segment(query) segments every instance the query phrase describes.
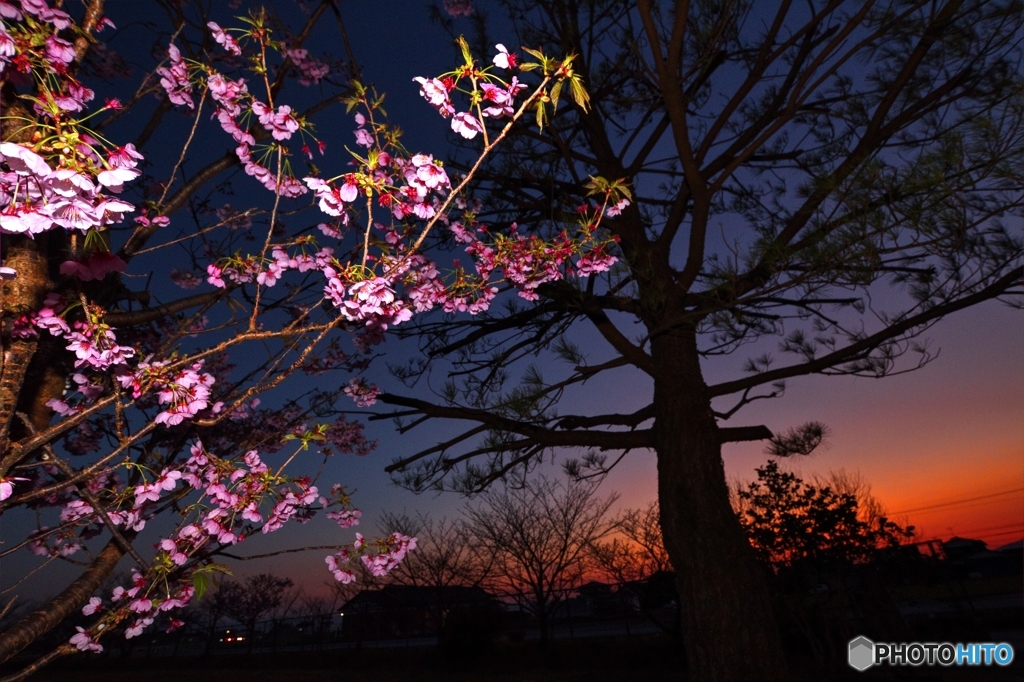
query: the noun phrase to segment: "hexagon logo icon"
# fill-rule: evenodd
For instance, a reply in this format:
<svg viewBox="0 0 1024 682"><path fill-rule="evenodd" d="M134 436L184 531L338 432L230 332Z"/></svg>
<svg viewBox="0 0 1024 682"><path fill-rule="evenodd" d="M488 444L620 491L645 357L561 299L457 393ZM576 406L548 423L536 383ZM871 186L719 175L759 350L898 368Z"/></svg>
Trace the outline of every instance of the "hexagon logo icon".
<svg viewBox="0 0 1024 682"><path fill-rule="evenodd" d="M850 666L859 671L864 671L873 665L874 661L874 643L870 640L863 636L860 636L849 642L848 655L848 661Z"/></svg>

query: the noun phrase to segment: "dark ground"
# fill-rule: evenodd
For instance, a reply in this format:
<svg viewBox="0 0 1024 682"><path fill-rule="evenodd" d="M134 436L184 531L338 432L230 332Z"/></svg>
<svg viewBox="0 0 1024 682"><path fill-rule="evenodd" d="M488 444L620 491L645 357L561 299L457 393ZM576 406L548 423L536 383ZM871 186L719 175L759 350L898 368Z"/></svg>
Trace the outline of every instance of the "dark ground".
<svg viewBox="0 0 1024 682"><path fill-rule="evenodd" d="M261 680L288 682L404 682L592 682L682 682L686 679L680 647L669 638L659 636L553 642L544 652L534 643L496 645L474 651L442 651L435 649L371 649L325 652L286 652L248 656L217 656L205 659L91 660L79 655L54 664L30 679L36 682L255 682ZM1024 679L1020 660L1008 668L874 669L861 673L840 667L833 678L807 675L794 680L902 680L948 682L983 680L1006 682Z"/></svg>

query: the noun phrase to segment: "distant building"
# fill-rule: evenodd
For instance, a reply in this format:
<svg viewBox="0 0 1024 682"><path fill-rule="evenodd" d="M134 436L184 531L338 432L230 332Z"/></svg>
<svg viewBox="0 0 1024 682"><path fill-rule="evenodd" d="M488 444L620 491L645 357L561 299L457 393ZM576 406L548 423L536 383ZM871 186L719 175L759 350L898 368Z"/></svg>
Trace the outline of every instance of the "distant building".
<svg viewBox="0 0 1024 682"><path fill-rule="evenodd" d="M438 637L442 639L458 630L473 628L481 630L496 630L504 607L501 602L480 587L456 586L435 587L390 585L378 590L364 590L348 601L343 608L342 630L345 640L366 640L411 637Z"/></svg>
<svg viewBox="0 0 1024 682"><path fill-rule="evenodd" d="M983 540L956 537L942 543L946 559L950 567L963 577L970 578L981 578L1011 576L1024 572L1024 541L1010 544L991 551Z"/></svg>

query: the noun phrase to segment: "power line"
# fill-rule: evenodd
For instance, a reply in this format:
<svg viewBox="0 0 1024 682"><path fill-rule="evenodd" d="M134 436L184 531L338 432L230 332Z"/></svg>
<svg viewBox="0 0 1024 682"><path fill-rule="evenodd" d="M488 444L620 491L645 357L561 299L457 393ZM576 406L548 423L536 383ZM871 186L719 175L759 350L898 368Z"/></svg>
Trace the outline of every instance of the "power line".
<svg viewBox="0 0 1024 682"><path fill-rule="evenodd" d="M1000 530L1012 528L1019 528L1024 531L1024 522L1015 522L1013 523L1003 524L995 526L991 526L980 528L971 529L968 533L977 533Z"/></svg>
<svg viewBox="0 0 1024 682"><path fill-rule="evenodd" d="M1021 537L1024 537L1024 528L1019 530L1003 531L1004 532L987 534L988 538L1000 537L1009 535Z"/></svg>
<svg viewBox="0 0 1024 682"><path fill-rule="evenodd" d="M961 515L967 514L984 507L991 507L995 505L1003 505L1009 503L1015 506L1019 506L1024 512L1024 498L1005 497L1003 498L995 498L978 501L966 502L944 508L932 509L919 512L915 512L910 516L916 519L921 517L930 518L944 518L942 515L948 514Z"/></svg>
<svg viewBox="0 0 1024 682"><path fill-rule="evenodd" d="M1024 534L1024 522L1017 522L1013 523L978 528L974 528L966 531L958 531L955 535L959 537L964 537L979 533L988 535L992 537L1004 535L1017 534ZM938 535L928 539L941 539ZM990 531L1003 531L998 533L993 533Z"/></svg>
<svg viewBox="0 0 1024 682"><path fill-rule="evenodd" d="M984 500L1024 492L1024 487L1010 490L967 498L966 498L909 509L892 512L889 516L893 516L897 514L903 514L953 506L958 506L980 500Z"/></svg>

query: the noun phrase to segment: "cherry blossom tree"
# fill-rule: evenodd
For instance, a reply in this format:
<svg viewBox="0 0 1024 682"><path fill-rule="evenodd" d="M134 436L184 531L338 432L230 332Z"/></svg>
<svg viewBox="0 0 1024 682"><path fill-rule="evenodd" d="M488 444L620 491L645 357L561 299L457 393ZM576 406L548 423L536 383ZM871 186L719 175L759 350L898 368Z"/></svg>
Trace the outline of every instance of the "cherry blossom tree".
<svg viewBox="0 0 1024 682"><path fill-rule="evenodd" d="M168 22L155 47L155 63L120 99L101 95L111 80L131 73L105 37L119 19L102 0L89 0L79 17L46 0L1 0L0 10L0 91L3 110L0 143L0 226L3 364L0 368L0 512L30 511L41 521L28 538L5 541L3 552L32 551L44 562L81 560L82 572L44 604L0 632L0 663L64 622L80 622L69 641L7 679L21 679L63 654L102 650L102 636L117 629L131 639L201 596L226 567L216 560L242 541L306 521L319 510L345 530L361 517L342 484L319 488L316 462L337 454L367 454L373 446L344 408L371 406L380 392L367 375L386 332L433 308L476 314L486 310L502 281L529 300L541 284L610 267L609 236L599 227L605 210L624 201L619 189L598 190L578 229L552 240L492 234L478 219L479 205L463 193L482 163L529 111L541 122L556 108L563 85L581 107L588 101L571 55L558 60L535 50L526 64L502 45L478 60L460 39L461 63L453 71L412 84L456 135L477 145L476 166L456 177L433 154L409 152L382 109L383 97L358 79L358 66L302 47L317 27L333 27L345 42L344 17L333 0L319 1L296 29L256 5L217 23L199 2L161 3ZM354 579L353 560L374 576L387 575L417 543L415 538L396 532L381 538L331 539L326 568L341 583ZM440 230L469 245L472 266L438 264L422 251L427 237ZM355 141L343 150L327 150L313 122L333 107L347 113ZM124 556L131 562L131 578L108 593L99 589ZM225 203L236 187L258 188L261 198L239 209ZM318 87L312 106L300 108L302 87ZM302 379L323 375L313 390Z"/></svg>

